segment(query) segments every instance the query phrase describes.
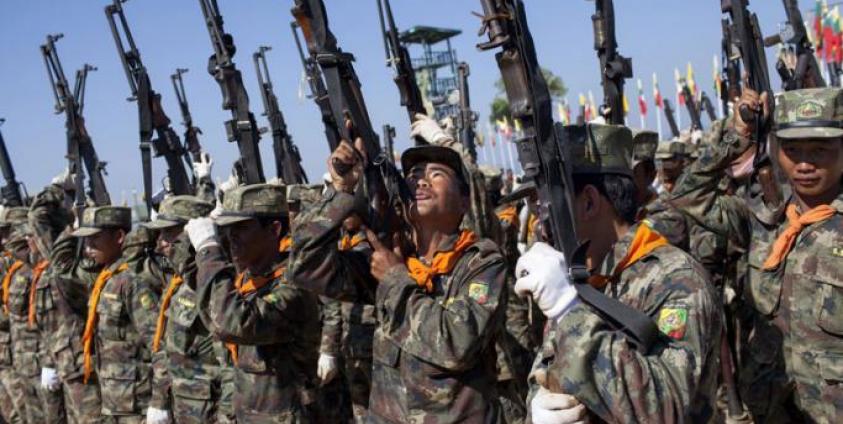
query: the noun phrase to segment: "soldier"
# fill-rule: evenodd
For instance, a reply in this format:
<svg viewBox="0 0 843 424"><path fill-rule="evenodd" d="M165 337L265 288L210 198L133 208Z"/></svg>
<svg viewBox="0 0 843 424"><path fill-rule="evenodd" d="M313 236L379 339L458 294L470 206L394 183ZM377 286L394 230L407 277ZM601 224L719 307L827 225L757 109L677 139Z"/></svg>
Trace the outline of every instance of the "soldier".
<svg viewBox="0 0 843 424"><path fill-rule="evenodd" d="M655 158L658 145L658 133L647 130L639 130L633 132L633 154L631 163L634 181L637 189L637 202L642 208L655 200L659 195L652 186L658 174L656 166Z"/></svg>
<svg viewBox="0 0 843 424"><path fill-rule="evenodd" d="M843 319L839 305L843 296L840 260L843 237L843 92L840 88L792 90L777 97L774 125L775 137L779 144L773 157L787 180L787 184L755 190L742 197L725 194L719 183L722 175L756 142L754 123L745 121L736 112L718 144L700 158L674 192L674 201L694 217L748 252L748 275L743 297L749 307L745 340L741 340L739 383L742 395L756 422L837 422L843 413L840 360L843 350ZM768 118L767 97L745 89L735 110L748 109L760 114L762 123ZM783 202L777 203L765 194L770 189L779 189Z"/></svg>
<svg viewBox="0 0 843 424"><path fill-rule="evenodd" d="M228 419L219 411L218 405L222 390L222 375L217 346L222 347L222 343L217 340L198 317L195 253L183 228L190 219L208 216L214 205L190 194L167 197L161 204L156 219L144 226L158 232L158 248L173 268L166 291L161 300L152 346L153 356L153 382L152 395L147 413L147 424L168 423L170 414L177 423L195 423L224 422Z"/></svg>
<svg viewBox="0 0 843 424"><path fill-rule="evenodd" d="M671 192L677 180L682 173L689 159L688 150L688 145L682 141L674 140L659 143L655 156L659 169L659 185L658 190L659 194Z"/></svg>
<svg viewBox="0 0 843 424"><path fill-rule="evenodd" d="M89 380L95 366L101 393L102 412L107 423L143 423L151 394L151 344L155 328L161 276L152 275L148 257L150 234L142 230L131 233L131 211L128 207L100 206L85 209L80 226L73 234L84 238L86 254L102 267L91 291L87 319L83 335L84 379ZM96 353L96 364L94 364L94 349Z"/></svg>
<svg viewBox="0 0 843 424"><path fill-rule="evenodd" d="M293 259L289 273L293 284L336 298L374 304L379 316L373 349L372 388L369 405L369 422L456 421L493 422L501 418L497 402L494 339L500 327L506 305L506 264L493 241L477 238L471 230L459 230L470 204L469 186L460 155L450 148L432 145L407 149L402 156L401 164L412 195L407 213L413 228L413 253L406 257L383 246L369 229L366 236L374 251L370 263L362 255L338 249L342 222L355 211L354 189L365 165L359 149L344 141L332 154L328 164L345 164L353 169L342 175L330 165L332 183L319 203L299 217L293 243Z"/></svg>
<svg viewBox="0 0 843 424"><path fill-rule="evenodd" d="M278 252L279 243L289 230L284 186L256 183L227 191L218 217L193 219L184 227L197 253L197 305L203 323L228 346L235 365L233 405L237 421L245 423L278 423L307 422L309 415L307 409L314 399L313 392L319 343L319 314L316 296L286 283L287 253ZM216 228L220 229L222 237L216 237ZM220 246L223 241L227 247L227 252Z"/></svg>
<svg viewBox="0 0 843 424"><path fill-rule="evenodd" d="M690 257L647 226L634 221L636 213L636 192L631 165L632 138L629 130L621 126L588 124L588 128L570 126L572 169L575 198L572 208L575 212L577 236L582 240L589 240L586 263L593 275L588 284L650 316L663 334L647 353L637 351L599 314L579 300L570 281L565 257L545 243L537 243L517 262L515 291L521 295L531 295L548 318L550 325L543 349L537 360L531 407L533 423L570 422L586 418L586 411L606 422L707 422L711 419L718 372L717 364L721 321L716 295L706 281L705 271Z"/></svg>
<svg viewBox="0 0 843 424"><path fill-rule="evenodd" d="M10 316L4 311L0 316L0 383L2 391L0 398L3 418L9 423L19 423L26 422L27 416L25 397L25 385L13 366L13 349ZM4 299L12 281L27 259L27 251L28 247L24 233L17 229L26 224L27 208L23 207L13 207L3 209L2 217L4 257L2 295Z"/></svg>

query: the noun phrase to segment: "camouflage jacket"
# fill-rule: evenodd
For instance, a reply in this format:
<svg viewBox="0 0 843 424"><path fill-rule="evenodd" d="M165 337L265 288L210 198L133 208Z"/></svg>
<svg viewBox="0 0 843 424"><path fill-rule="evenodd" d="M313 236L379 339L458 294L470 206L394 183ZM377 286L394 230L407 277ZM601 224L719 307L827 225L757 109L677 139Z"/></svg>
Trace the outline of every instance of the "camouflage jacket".
<svg viewBox="0 0 843 424"><path fill-rule="evenodd" d="M0 311L0 368L10 368L12 365L12 353L10 319L8 315ZM4 252L2 257L0 257L0 281L7 272L14 260L10 255ZM2 288L0 288L0 298L2 298Z"/></svg>
<svg viewBox="0 0 843 424"><path fill-rule="evenodd" d="M464 252L451 274L436 278L433 293L429 294L414 281L403 266L391 268L379 285L371 275L367 256L353 251L339 251L340 222L353 210L354 196L329 190L323 199L298 218L298 226L293 238L293 258L289 272L292 283L331 297L374 304L378 313L378 327L374 335L372 385L369 422L460 421L493 422L499 418L495 388L496 378L494 341L506 307L507 294L505 289L506 265L496 245L482 238ZM452 249L456 235L440 246L442 250Z"/></svg>
<svg viewBox="0 0 843 424"><path fill-rule="evenodd" d="M718 361L722 310L701 266L688 255L672 245L665 245L652 251L623 271L617 281L610 282L604 290L606 294L643 312L656 321L664 334L646 355L638 352L599 315L584 303L577 303L555 323L551 323L535 367L546 367L548 388L575 396L590 412L606 422L665 422L707 422L712 418L718 372ZM615 244L596 272L602 275L611 275L616 263L625 258L638 224ZM533 381L533 392L538 388Z"/></svg>
<svg viewBox="0 0 843 424"><path fill-rule="evenodd" d="M160 279L150 268L149 259L144 253L125 257L111 266L113 270L123 262L129 266L127 270L112 277L104 286L96 308L98 318L96 330L97 373L101 390L103 415L136 415L145 413L150 400L152 387L151 346L156 324L160 291ZM132 255L125 250L123 255Z"/></svg>
<svg viewBox="0 0 843 424"><path fill-rule="evenodd" d="M184 250L182 257L176 259L176 271L185 281L175 289L166 311L166 320L163 335L158 351L153 354L153 387L150 405L159 409L169 410L169 396L216 402L221 397L222 385L222 373L219 353L223 347L221 342L215 338L199 317L196 280L197 272L194 256L188 246L187 234L183 234L178 243L177 249Z"/></svg>
<svg viewBox="0 0 843 424"><path fill-rule="evenodd" d="M377 314L374 305L361 302L341 302L342 322L343 326L341 344L343 357L350 359L371 359L374 334L377 323ZM363 240L351 249L367 258L371 257L372 249L368 241Z"/></svg>
<svg viewBox="0 0 843 424"><path fill-rule="evenodd" d="M222 342L238 344L238 355L234 370L234 385L233 408L239 422L296 422L302 418L304 408L313 401L312 391L316 377L320 330L318 302L314 294L287 284L284 277L273 280L253 293L242 295L235 289L236 273L232 264L228 262L221 247L212 245L197 252L197 304L204 323Z"/></svg>
<svg viewBox="0 0 843 424"><path fill-rule="evenodd" d="M9 289L9 316L12 340L13 364L18 374L25 377L35 377L40 376L42 365L49 366L39 361L39 352L41 341L40 336L36 328L30 326L28 321L29 309L30 287L33 274L32 265L26 264L15 273L12 278Z"/></svg>
<svg viewBox="0 0 843 424"><path fill-rule="evenodd" d="M748 146L748 141L740 138L732 131L727 131L717 147L704 154L680 183L674 196L674 202L709 228L723 235L747 252L747 280L743 292L750 329L741 350L740 382L743 399L757 420L780 422L805 421L836 422L843 413L843 312L843 210L843 192L830 205L838 212L828 220L807 226L802 230L785 261L774 270L764 271L763 265L775 240L789 225L784 213L784 206L794 200L787 185L782 186L785 201L782 205L767 207L756 190L751 190L743 197L728 195L718 190L716 179Z"/></svg>
<svg viewBox="0 0 843 424"><path fill-rule="evenodd" d="M343 332L342 307L342 302L320 295L319 300L321 320L321 339L319 351L322 354L326 354L334 357L338 357L341 351L341 347Z"/></svg>

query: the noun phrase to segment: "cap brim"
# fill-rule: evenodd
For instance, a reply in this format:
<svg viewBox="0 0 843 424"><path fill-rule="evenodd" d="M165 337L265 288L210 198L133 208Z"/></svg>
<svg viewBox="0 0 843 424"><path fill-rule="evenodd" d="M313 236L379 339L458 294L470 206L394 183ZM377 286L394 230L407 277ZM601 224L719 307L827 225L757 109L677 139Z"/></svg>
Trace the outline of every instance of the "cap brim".
<svg viewBox="0 0 843 424"><path fill-rule="evenodd" d="M787 128L776 131L775 136L781 139L812 139L835 138L843 137L843 129L839 128L823 127L800 127L798 128Z"/></svg>
<svg viewBox="0 0 843 424"><path fill-rule="evenodd" d="M416 165L420 163L440 163L452 168L465 181L467 180L463 168L463 163L459 153L452 149L447 147L434 145L427 145L423 146L418 146L405 150L401 157L402 171L406 174Z"/></svg>
<svg viewBox="0 0 843 424"><path fill-rule="evenodd" d="M173 227L185 224L181 222L162 219L157 219L147 223L142 224L143 227L153 230L158 230Z"/></svg>
<svg viewBox="0 0 843 424"><path fill-rule="evenodd" d="M77 237L88 237L97 234L103 230L102 228L88 227L81 227L71 233L72 236Z"/></svg>
<svg viewBox="0 0 843 424"><path fill-rule="evenodd" d="M250 220L255 218L247 216L234 216L230 215L226 216L220 216L213 219L214 224L221 227L223 226L227 226L246 221Z"/></svg>

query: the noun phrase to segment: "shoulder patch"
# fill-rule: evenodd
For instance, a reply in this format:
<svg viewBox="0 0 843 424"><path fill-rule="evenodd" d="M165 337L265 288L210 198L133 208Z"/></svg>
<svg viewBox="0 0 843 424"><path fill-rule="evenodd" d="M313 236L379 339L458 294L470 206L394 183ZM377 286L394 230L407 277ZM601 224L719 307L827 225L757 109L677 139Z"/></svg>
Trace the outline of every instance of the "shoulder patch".
<svg viewBox="0 0 843 424"><path fill-rule="evenodd" d="M191 300L184 297L178 297L176 300L178 303L187 308L191 309L195 307L195 303Z"/></svg>
<svg viewBox="0 0 843 424"><path fill-rule="evenodd" d="M688 310L682 307L672 308L667 307L660 310L658 322L658 328L662 333L675 340L681 340L684 338L688 315Z"/></svg>
<svg viewBox="0 0 843 424"><path fill-rule="evenodd" d="M270 293L266 295L261 298L268 303L273 304L278 302L279 301L279 297L274 293Z"/></svg>
<svg viewBox="0 0 843 424"><path fill-rule="evenodd" d="M488 300L488 296L489 288L488 284L478 281L472 281L469 285L469 290L468 294L470 298L477 302L479 304L485 304Z"/></svg>
<svg viewBox="0 0 843 424"><path fill-rule="evenodd" d="M27 278L21 275L16 275L15 278L15 283L20 284L24 284L27 282Z"/></svg>
<svg viewBox="0 0 843 424"><path fill-rule="evenodd" d="M833 247L831 253L832 255L838 257L843 257L843 247Z"/></svg>
<svg viewBox="0 0 843 424"><path fill-rule="evenodd" d="M142 293L140 297L140 301L143 308L148 309L154 304L153 298L152 298L151 294L147 293Z"/></svg>
<svg viewBox="0 0 843 424"><path fill-rule="evenodd" d="M104 292L100 295L105 298L113 301L117 301L119 299L117 294L115 293L108 292Z"/></svg>

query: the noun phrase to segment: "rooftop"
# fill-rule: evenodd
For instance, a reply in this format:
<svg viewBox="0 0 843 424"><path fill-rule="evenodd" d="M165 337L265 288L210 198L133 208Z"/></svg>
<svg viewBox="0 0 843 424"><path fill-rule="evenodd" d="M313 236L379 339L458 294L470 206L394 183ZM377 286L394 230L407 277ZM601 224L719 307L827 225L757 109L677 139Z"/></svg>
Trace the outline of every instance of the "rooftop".
<svg viewBox="0 0 843 424"><path fill-rule="evenodd" d="M414 26L399 34L399 40L403 43L428 44L434 44L440 42L457 35L461 34L461 30L455 29L441 28L426 26Z"/></svg>

